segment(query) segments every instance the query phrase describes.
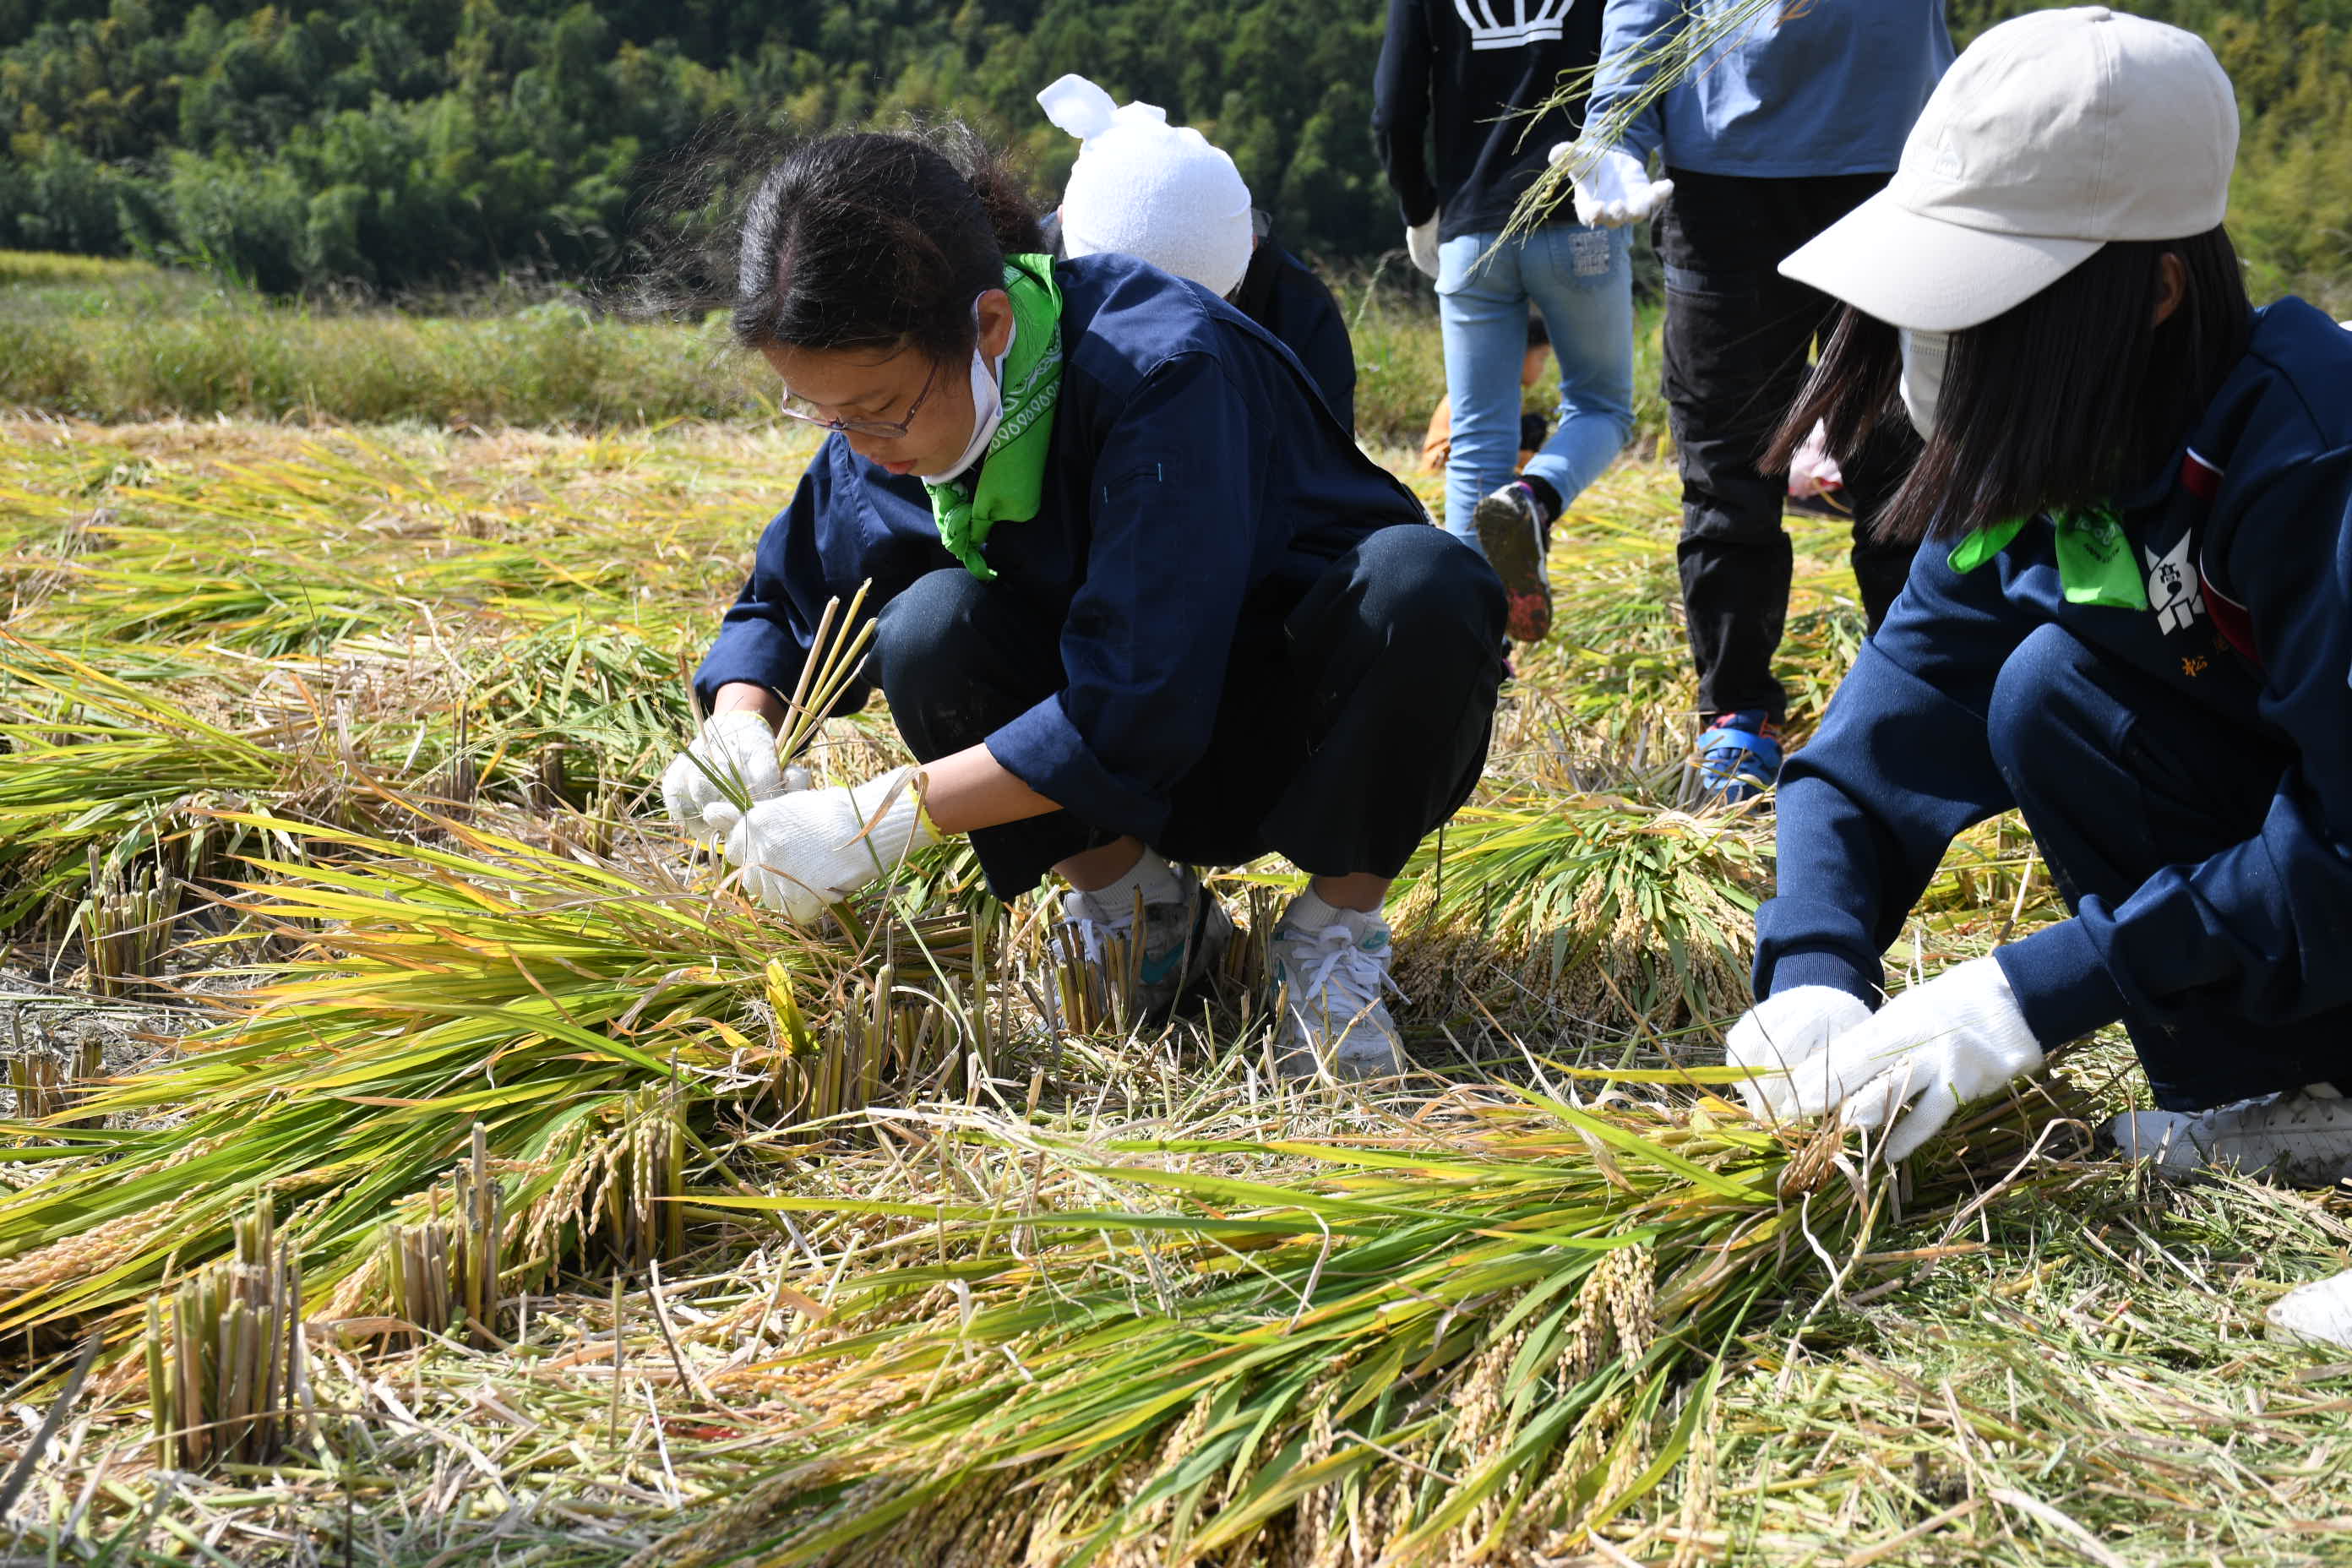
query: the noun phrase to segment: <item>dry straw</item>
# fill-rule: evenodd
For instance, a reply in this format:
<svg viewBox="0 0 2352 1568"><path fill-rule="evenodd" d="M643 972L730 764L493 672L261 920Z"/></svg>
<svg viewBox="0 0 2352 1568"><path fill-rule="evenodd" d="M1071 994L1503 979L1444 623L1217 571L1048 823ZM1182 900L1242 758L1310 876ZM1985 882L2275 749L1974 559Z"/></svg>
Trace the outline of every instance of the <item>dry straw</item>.
<svg viewBox="0 0 2352 1568"><path fill-rule="evenodd" d="M1706 1416L1728 1340L1756 1313L1813 1278L1816 1259L1863 1247L1888 1194L1840 1152L1838 1132L1775 1132L1712 1098L1685 1111L1620 1100L1606 1110L1531 1095L1463 1103L1456 1125L1344 1143L1130 1141L1093 1147L1076 1174L1177 1208L1091 1208L1010 1217L990 1209L778 1198L709 1201L768 1212L869 1212L931 1222L939 1260L844 1281L834 1328L804 1359L831 1373L814 1401L857 1407L859 1426L812 1429L809 1453L714 1521L638 1559L640 1566L933 1562L1391 1564L1535 1560L1570 1553L1675 1470ZM1948 1184L1916 1201L1929 1212L1966 1202L1969 1168L2015 1166L2052 1105L2038 1095L1973 1120L1945 1152ZM1312 1161L1313 1178L1266 1184L1215 1169L1231 1161ZM1065 1237L1045 1250L1006 1246L1015 1232Z"/></svg>

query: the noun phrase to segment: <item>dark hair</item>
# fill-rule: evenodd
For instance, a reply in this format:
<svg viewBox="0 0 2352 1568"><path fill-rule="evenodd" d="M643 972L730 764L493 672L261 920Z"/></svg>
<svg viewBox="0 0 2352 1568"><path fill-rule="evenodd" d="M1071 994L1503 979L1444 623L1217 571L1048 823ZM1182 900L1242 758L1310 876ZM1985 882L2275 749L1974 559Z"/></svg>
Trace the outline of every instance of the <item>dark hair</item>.
<svg viewBox="0 0 2352 1568"><path fill-rule="evenodd" d="M1002 284L1003 257L1042 249L1034 212L1020 174L966 126L951 121L889 132L796 137L736 116L708 122L689 144L659 164L645 204L632 212L632 236L599 302L629 314L698 321L715 310L728 312L737 345L891 350L912 345L940 360L968 353L973 341L971 304L976 294Z"/></svg>
<svg viewBox="0 0 2352 1568"><path fill-rule="evenodd" d="M1874 520L1874 536L1894 542L1948 538L2041 510L2096 505L2150 479L2183 439L2247 347L2251 306L2229 236L2219 227L2182 240L2111 242L2051 285L1999 317L1952 334L1933 429L1907 478ZM1908 419L1899 397L1900 353L1895 329L1848 307L1763 460L1766 472L1784 468L1816 422L1824 424L1830 453L1850 464L1879 421ZM2178 256L2185 275L2184 298L2168 320L2152 325L2166 255Z"/></svg>
<svg viewBox="0 0 2352 1568"><path fill-rule="evenodd" d="M971 132L955 125L929 135L857 132L826 136L794 146L764 173L741 210L731 334L740 346L893 350L908 345L940 361L969 353L975 338L971 302L987 289L1002 287L1004 255L1040 248L1036 219L1020 179Z"/></svg>

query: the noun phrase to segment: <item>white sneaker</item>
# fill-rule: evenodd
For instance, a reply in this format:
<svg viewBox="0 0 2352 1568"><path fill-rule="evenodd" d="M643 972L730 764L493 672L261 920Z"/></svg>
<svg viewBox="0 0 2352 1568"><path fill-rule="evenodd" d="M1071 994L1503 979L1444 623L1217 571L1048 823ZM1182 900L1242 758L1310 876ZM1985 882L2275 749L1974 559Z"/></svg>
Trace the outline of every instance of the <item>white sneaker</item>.
<svg viewBox="0 0 2352 1568"><path fill-rule="evenodd" d="M2352 1271L2298 1286L2272 1305L2265 1315L2272 1338L2283 1341L2352 1348Z"/></svg>
<svg viewBox="0 0 2352 1568"><path fill-rule="evenodd" d="M2200 1168L2228 1165L2248 1175L2266 1175L2285 1184L2312 1188L2327 1187L2352 1172L2352 1104L2333 1087L2324 1083L2232 1103L2199 1113L2137 1111L2113 1117L2102 1129L2126 1158L2151 1158L2168 1173L2184 1173Z"/></svg>
<svg viewBox="0 0 2352 1568"><path fill-rule="evenodd" d="M1405 1066L1401 1037L1381 998L1384 991L1401 994L1391 976L1391 944L1389 926L1377 915L1342 910L1338 920L1316 931L1293 923L1299 903L1295 900L1277 924L1272 947L1275 975L1281 991L1282 1024L1276 1045L1276 1068L1286 1078L1363 1079L1400 1073Z"/></svg>
<svg viewBox="0 0 2352 1568"><path fill-rule="evenodd" d="M1186 997L1221 965L1235 929L1231 918L1190 867L1171 866L1180 891L1178 899L1142 906L1142 950L1129 959L1136 1010L1143 1022L1164 1023ZM1072 890L1064 896L1066 927L1088 969L1106 972L1112 949L1133 939L1136 910L1103 907L1090 895Z"/></svg>

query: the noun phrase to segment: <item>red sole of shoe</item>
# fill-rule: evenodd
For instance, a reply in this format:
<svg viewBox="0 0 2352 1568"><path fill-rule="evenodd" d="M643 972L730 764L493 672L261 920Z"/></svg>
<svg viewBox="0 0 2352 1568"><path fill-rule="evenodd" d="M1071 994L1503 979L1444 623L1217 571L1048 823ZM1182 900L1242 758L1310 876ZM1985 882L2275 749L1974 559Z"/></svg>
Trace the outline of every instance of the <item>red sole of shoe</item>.
<svg viewBox="0 0 2352 1568"><path fill-rule="evenodd" d="M1528 643L1540 641L1549 633L1552 614L1551 594L1539 545L1540 535L1528 525L1524 515L1507 504L1495 502L1490 499L1480 503L1473 518L1482 549L1507 589L1507 634L1512 640Z"/></svg>

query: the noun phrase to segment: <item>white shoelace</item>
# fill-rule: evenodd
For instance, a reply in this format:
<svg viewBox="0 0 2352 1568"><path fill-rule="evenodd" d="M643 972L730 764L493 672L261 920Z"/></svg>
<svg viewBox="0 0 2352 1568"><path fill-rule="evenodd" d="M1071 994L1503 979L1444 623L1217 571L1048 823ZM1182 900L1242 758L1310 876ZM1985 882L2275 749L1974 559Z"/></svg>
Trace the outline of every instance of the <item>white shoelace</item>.
<svg viewBox="0 0 2352 1568"><path fill-rule="evenodd" d="M1317 931L1286 933L1281 941L1286 948L1307 950L1303 973L1294 984L1288 1005L1312 1019L1307 995L1319 995L1323 1016L1344 1025L1365 1016L1381 998L1383 991L1403 996L1390 973L1386 951L1368 952L1357 945L1355 934L1345 922L1336 921Z"/></svg>
<svg viewBox="0 0 2352 1568"><path fill-rule="evenodd" d="M1104 918L1094 912L1096 907L1081 894L1074 894L1064 902L1064 913L1066 925L1077 933L1082 959L1087 963L1100 967L1107 963L1108 945L1112 940L1128 937L1136 923L1131 912L1122 917Z"/></svg>

